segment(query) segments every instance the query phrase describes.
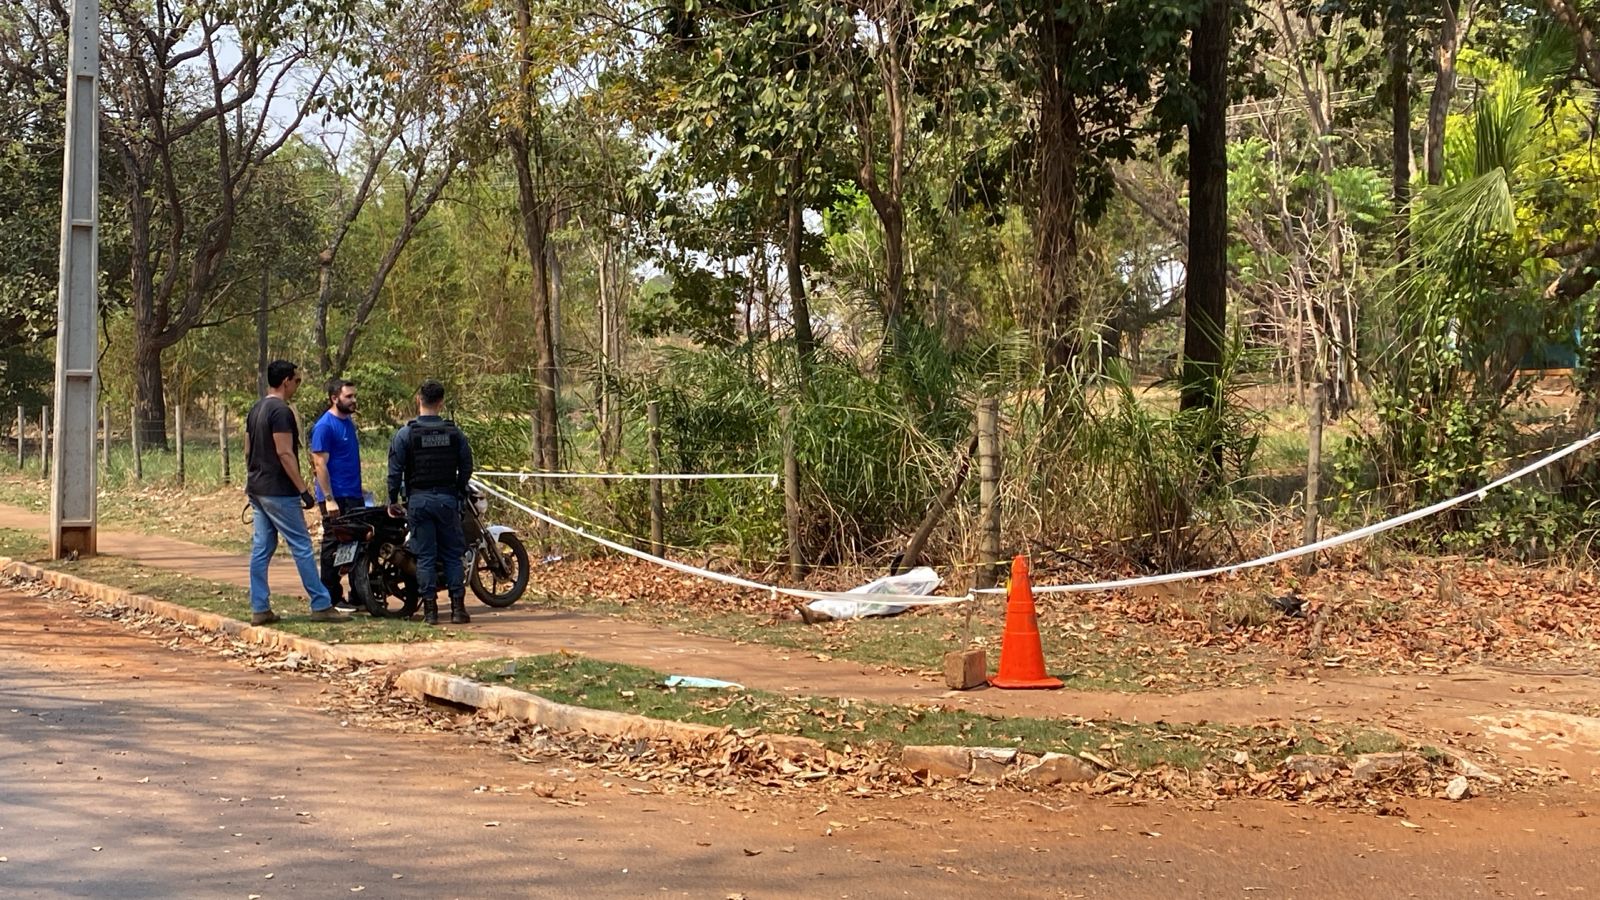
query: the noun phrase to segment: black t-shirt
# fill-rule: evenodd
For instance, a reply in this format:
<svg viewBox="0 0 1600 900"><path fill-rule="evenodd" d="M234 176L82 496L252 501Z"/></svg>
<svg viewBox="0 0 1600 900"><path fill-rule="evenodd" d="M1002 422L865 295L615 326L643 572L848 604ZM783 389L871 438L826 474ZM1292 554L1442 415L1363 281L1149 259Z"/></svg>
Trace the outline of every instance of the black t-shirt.
<svg viewBox="0 0 1600 900"><path fill-rule="evenodd" d="M298 496L300 492L283 468L278 456L273 434L290 433L294 456L298 462L299 437L296 419L288 404L278 397L265 397L254 404L248 414L246 422L247 470L247 493L258 496Z"/></svg>

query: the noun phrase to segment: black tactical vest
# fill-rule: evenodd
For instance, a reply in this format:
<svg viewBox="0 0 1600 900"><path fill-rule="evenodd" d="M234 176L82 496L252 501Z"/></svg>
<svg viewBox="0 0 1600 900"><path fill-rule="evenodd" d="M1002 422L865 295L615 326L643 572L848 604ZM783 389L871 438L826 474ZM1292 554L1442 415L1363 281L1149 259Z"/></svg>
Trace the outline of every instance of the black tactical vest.
<svg viewBox="0 0 1600 900"><path fill-rule="evenodd" d="M459 451L455 442L461 438L459 431L453 423L447 420L436 424L422 424L415 419L408 423L409 439L406 473L406 489L408 494L429 490L456 489L458 482Z"/></svg>

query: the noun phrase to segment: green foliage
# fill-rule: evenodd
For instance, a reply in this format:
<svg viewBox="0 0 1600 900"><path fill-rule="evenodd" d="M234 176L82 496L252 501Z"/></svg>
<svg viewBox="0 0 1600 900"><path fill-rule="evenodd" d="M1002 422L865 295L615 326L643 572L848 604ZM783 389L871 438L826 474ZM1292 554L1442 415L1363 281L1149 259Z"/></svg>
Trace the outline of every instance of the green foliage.
<svg viewBox="0 0 1600 900"><path fill-rule="evenodd" d="M1006 451L1018 459L1027 498L1036 498L1028 512L1054 547L1070 543L1074 527L1123 538L1124 552L1136 562L1164 571L1193 564L1207 523L1227 527L1229 512L1241 498L1232 488L1250 474L1262 426L1258 415L1239 399L1250 357L1236 332L1224 355L1215 406L1181 411L1165 411L1140 394L1128 365L1112 360L1098 389L1086 392L1087 402L1064 419L1030 403L1021 410L1023 425Z"/></svg>
<svg viewBox="0 0 1600 900"><path fill-rule="evenodd" d="M1523 437L1510 410L1527 394L1531 380L1518 374L1519 365L1545 347L1570 345L1579 310L1547 289L1561 267L1545 249L1592 235L1591 219L1600 201L1600 173L1587 137L1588 113L1570 97L1549 92L1549 73L1571 66L1569 42L1536 37L1513 63L1463 51L1462 67L1485 83L1465 115L1451 116L1446 133L1446 180L1420 192L1411 226L1418 259L1373 306L1364 343L1373 375L1371 394L1375 426L1352 437L1337 455L1339 478L1350 489L1376 484L1391 508L1412 506L1472 491L1548 440ZM1499 549L1537 557L1554 553L1577 534L1592 532L1594 515L1586 489L1561 497L1538 485L1520 484L1416 526L1414 535L1464 550Z"/></svg>
<svg viewBox="0 0 1600 900"><path fill-rule="evenodd" d="M664 466L675 471L728 472L782 472L785 406L790 410L794 451L801 473L808 517L804 527L809 558L841 560L862 553L877 553L916 525L930 499L940 490L956 446L964 445L970 433L972 389L1004 354L999 348L953 357L925 334L912 330L906 350L880 378L865 374L849 361L824 352L808 368L802 391L792 391L795 364L783 345L745 344L721 350L668 353L663 370L646 385L633 385L631 396L640 407L645 399L660 399ZM674 487L668 521L688 538L694 533L770 554L779 549L782 494L762 482L708 483Z"/></svg>

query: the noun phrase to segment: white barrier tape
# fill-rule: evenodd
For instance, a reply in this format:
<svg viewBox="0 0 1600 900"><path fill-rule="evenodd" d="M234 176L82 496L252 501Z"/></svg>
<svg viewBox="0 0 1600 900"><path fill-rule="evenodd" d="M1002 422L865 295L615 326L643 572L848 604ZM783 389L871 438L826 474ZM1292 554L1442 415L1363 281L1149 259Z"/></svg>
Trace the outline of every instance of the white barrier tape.
<svg viewBox="0 0 1600 900"><path fill-rule="evenodd" d="M553 517L521 502L513 496L481 482L473 481L480 489L543 522L593 541L612 550L688 574L740 587L806 599L848 600L852 602L904 606L927 606L950 605L967 602L974 598L971 594L961 597L933 597L919 595L815 591L771 585L690 565L650 554L591 533L584 529Z"/></svg>
<svg viewBox="0 0 1600 900"><path fill-rule="evenodd" d="M1105 591L1211 577L1282 562L1354 542L1422 519L1474 499L1483 500L1489 492L1541 469L1600 440L1600 432L1597 432L1470 492L1370 525L1312 543L1248 561L1207 569L1107 581L1060 585L1034 586L1033 593L1065 593ZM1005 588L976 589L973 594L1004 594Z"/></svg>
<svg viewBox="0 0 1600 900"><path fill-rule="evenodd" d="M757 479L770 481L775 487L779 481L779 475L772 473L605 473L583 472L476 472L474 476L513 479L524 481L531 479L589 479L612 480L717 480Z"/></svg>
<svg viewBox="0 0 1600 900"><path fill-rule="evenodd" d="M1105 581L1033 587L1033 594L1105 591L1206 578L1261 567L1327 550L1406 525L1474 499L1483 500L1489 492L1539 470L1600 441L1599 431L1487 484L1479 489L1367 526L1309 544L1243 562L1213 568ZM659 557L593 534L526 505L509 494L475 481L481 489L535 518L616 551L681 572L740 587L806 599L836 599L906 606L951 605L970 601L978 595L1006 594L1006 588L975 589L963 597L930 597L919 595L875 594L817 591L780 587L717 572ZM504 477L517 477L524 473L479 473Z"/></svg>

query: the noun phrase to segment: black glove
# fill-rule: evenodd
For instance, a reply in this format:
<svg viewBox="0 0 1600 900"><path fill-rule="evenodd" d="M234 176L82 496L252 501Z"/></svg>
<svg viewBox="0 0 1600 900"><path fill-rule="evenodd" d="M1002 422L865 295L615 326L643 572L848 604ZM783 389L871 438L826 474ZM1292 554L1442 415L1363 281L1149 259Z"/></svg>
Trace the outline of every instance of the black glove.
<svg viewBox="0 0 1600 900"><path fill-rule="evenodd" d="M316 505L312 492L308 491L304 491L299 495L304 509L309 510Z"/></svg>

